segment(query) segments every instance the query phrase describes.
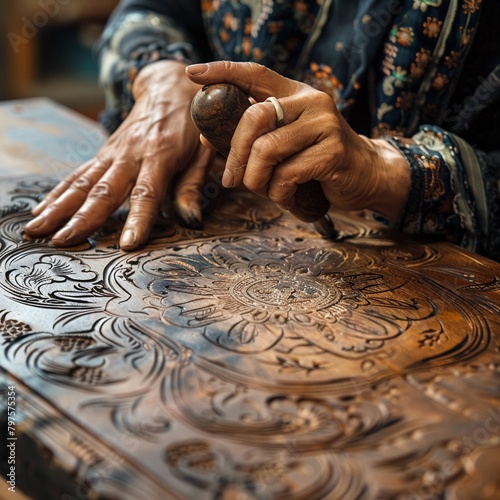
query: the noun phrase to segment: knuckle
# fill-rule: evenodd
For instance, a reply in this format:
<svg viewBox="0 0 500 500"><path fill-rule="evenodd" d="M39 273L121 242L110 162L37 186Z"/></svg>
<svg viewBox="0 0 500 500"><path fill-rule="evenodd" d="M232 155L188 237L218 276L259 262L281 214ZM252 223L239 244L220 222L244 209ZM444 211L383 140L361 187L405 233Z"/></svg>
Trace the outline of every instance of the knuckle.
<svg viewBox="0 0 500 500"><path fill-rule="evenodd" d="M297 188L297 177L291 172L277 169L273 176L269 191L269 196L271 200L277 203L282 202L290 198L295 192Z"/></svg>
<svg viewBox="0 0 500 500"><path fill-rule="evenodd" d="M243 116L246 121L251 124L260 123L264 123L267 121L268 117L266 106L252 105L248 107Z"/></svg>
<svg viewBox="0 0 500 500"><path fill-rule="evenodd" d="M56 218L59 214L63 214L64 212L63 208L57 199L56 198L53 202L49 200L50 204L45 210L43 215L47 215L52 216L57 213Z"/></svg>
<svg viewBox="0 0 500 500"><path fill-rule="evenodd" d="M76 179L72 182L71 186L73 189L87 193L91 190L94 184L93 183L89 177L84 175Z"/></svg>
<svg viewBox="0 0 500 500"><path fill-rule="evenodd" d="M268 192L268 197L271 201L280 206L286 205L286 203L290 196L286 196L275 194L277 193L270 192L269 194Z"/></svg>
<svg viewBox="0 0 500 500"><path fill-rule="evenodd" d="M158 190L151 185L144 183L140 183L135 186L131 192L130 199L137 202L155 200L159 199Z"/></svg>
<svg viewBox="0 0 500 500"><path fill-rule="evenodd" d="M134 128L129 132L127 140L128 144L133 147L137 145L139 145L144 142L145 136L144 138L144 133L138 128ZM146 142L150 142L149 136L148 138L147 136L146 141ZM151 131L152 126L151 128L147 131Z"/></svg>
<svg viewBox="0 0 500 500"><path fill-rule="evenodd" d="M86 226L89 221L89 214L83 210L76 212L71 218L71 224L73 225L82 226Z"/></svg>
<svg viewBox="0 0 500 500"><path fill-rule="evenodd" d="M89 198L95 198L104 201L113 201L115 197L115 193L113 187L109 182L101 181L93 186L89 193Z"/></svg>
<svg viewBox="0 0 500 500"><path fill-rule="evenodd" d="M90 170L95 172L102 173L106 171L110 166L112 162L112 161L107 158L107 157L103 155L100 155L96 157L94 162Z"/></svg>
<svg viewBox="0 0 500 500"><path fill-rule="evenodd" d="M302 87L299 93L302 99L307 99L315 104L315 109L325 109L330 110L335 104L334 98L324 91L312 87L306 86Z"/></svg>
<svg viewBox="0 0 500 500"><path fill-rule="evenodd" d="M256 139L252 147L252 153L256 155L261 161L267 164L271 163L275 165L283 161L283 157L276 157L280 149L281 142L278 137L275 133L272 132L267 134L263 135Z"/></svg>
<svg viewBox="0 0 500 500"><path fill-rule="evenodd" d="M102 152L101 152L97 154L93 163L94 166L99 165L108 166L111 162L107 155Z"/></svg>
<svg viewBox="0 0 500 500"><path fill-rule="evenodd" d="M224 60L222 61L222 65L225 71L226 70L230 70L232 69L233 65L232 61Z"/></svg>
<svg viewBox="0 0 500 500"><path fill-rule="evenodd" d="M348 147L346 146L347 140L342 133L336 131L333 133L322 142L323 152L330 160L337 164L337 163L341 163L343 159L347 158L349 155ZM335 137L338 138L337 140L331 139Z"/></svg>
<svg viewBox="0 0 500 500"><path fill-rule="evenodd" d="M244 152L242 152L237 148L231 147L227 160L226 164L226 168L234 174L241 172L242 169L244 169L247 162L247 158L245 157Z"/></svg>
<svg viewBox="0 0 500 500"><path fill-rule="evenodd" d="M296 188L296 184L294 182L286 181L280 181L282 182L278 182L279 190L280 191L276 190L274 196L277 199L281 200L286 199L291 196L294 192Z"/></svg>
<svg viewBox="0 0 500 500"><path fill-rule="evenodd" d="M315 99L321 106L330 107L332 106L334 102L332 97L325 92L316 90L313 90L312 93L311 97Z"/></svg>
<svg viewBox="0 0 500 500"><path fill-rule="evenodd" d="M138 145L142 144L147 137L145 133L145 124L141 120L136 123L132 124L120 138L117 142L115 146L115 150L122 151L129 151ZM147 130L148 134L150 133L152 128L154 127L154 123L147 126Z"/></svg>
<svg viewBox="0 0 500 500"><path fill-rule="evenodd" d="M127 218L127 227L134 228L138 228L143 227L145 223L152 219L152 218L151 214L149 214L145 217L146 214L142 213L138 213L131 210Z"/></svg>

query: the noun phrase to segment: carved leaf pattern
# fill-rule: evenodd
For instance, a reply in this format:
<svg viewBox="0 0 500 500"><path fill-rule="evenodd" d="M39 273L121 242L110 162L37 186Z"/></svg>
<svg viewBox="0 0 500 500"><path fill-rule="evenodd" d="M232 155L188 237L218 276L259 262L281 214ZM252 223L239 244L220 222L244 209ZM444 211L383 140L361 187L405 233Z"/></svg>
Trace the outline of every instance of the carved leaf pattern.
<svg viewBox="0 0 500 500"><path fill-rule="evenodd" d="M394 241L380 228L346 219L340 229L357 237L333 243L317 238L309 229L283 222L268 204L250 213L248 199L229 203L243 213L235 215L220 202L203 232L190 232L167 221L148 250L129 254L119 253L113 240L113 225L87 245L65 253L42 242L22 241L22 225L29 217L19 209L19 199L32 203L48 185L26 182L11 188L11 206L4 199L0 216L0 362L2 369L21 380L60 414L60 419L44 419L43 432L57 442L56 425L83 428L80 444L91 438L112 452L118 472L107 474L100 456L86 451L86 444L69 447L83 464L84 482L98 477L104 493L119 492L118 498L132 498L152 476L164 496L272 498L359 498L460 497L495 486L500 432L494 429L500 364L497 267L479 266L458 250L442 252L441 247ZM134 465L136 477L128 470L127 481L137 481L129 492L120 482L126 463Z"/></svg>

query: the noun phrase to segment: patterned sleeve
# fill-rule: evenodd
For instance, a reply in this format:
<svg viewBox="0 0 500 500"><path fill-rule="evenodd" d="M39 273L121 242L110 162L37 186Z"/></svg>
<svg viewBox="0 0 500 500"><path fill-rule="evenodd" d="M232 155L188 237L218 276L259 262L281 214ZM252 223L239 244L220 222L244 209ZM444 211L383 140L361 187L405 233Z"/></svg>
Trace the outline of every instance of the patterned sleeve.
<svg viewBox="0 0 500 500"><path fill-rule="evenodd" d="M185 28L177 21L159 13L145 10L129 10L111 18L102 36L97 49L100 65L100 84L104 90L106 103L105 110L101 113L100 120L105 129L110 133L114 132L129 113L134 103L132 92L132 84L139 71L147 65L159 60L166 59L181 61L187 64L198 61L199 57Z"/></svg>
<svg viewBox="0 0 500 500"><path fill-rule="evenodd" d="M388 139L407 159L411 169L412 180L409 201L400 223L400 228L405 232L437 237L451 241L468 249L485 255L496 260L500 260L500 152L486 154L472 148L466 141L436 126L424 126L412 139L394 138Z"/></svg>

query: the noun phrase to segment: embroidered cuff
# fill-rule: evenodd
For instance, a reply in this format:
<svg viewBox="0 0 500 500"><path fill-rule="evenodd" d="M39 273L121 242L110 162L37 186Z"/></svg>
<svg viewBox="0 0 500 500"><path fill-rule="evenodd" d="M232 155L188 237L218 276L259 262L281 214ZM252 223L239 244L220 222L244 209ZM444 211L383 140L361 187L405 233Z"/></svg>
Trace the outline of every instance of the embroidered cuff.
<svg viewBox="0 0 500 500"><path fill-rule="evenodd" d="M452 135L437 127L422 127L421 131L411 139L392 137L388 139L406 157L411 169L411 189L408 202L400 224L400 229L408 233L434 236L451 241L473 251L478 251L478 237L481 233L475 205L470 188L466 170L457 146Z"/></svg>

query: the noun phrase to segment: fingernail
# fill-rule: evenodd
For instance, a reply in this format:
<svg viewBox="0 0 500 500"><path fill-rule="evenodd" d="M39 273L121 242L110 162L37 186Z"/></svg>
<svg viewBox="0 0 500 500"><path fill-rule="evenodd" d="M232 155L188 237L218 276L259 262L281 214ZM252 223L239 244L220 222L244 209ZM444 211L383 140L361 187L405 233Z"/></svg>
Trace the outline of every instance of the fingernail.
<svg viewBox="0 0 500 500"><path fill-rule="evenodd" d="M201 211L199 206L192 206L184 204L182 200L178 200L175 204L176 211L186 226L192 229L201 229L202 225L202 218Z"/></svg>
<svg viewBox="0 0 500 500"><path fill-rule="evenodd" d="M41 202L32 209L32 215L36 216L40 214L46 207L47 206L47 202L44 200Z"/></svg>
<svg viewBox="0 0 500 500"><path fill-rule="evenodd" d="M30 221L25 225L24 229L30 232L38 233L43 232L47 222L46 218L42 216L38 216Z"/></svg>
<svg viewBox="0 0 500 500"><path fill-rule="evenodd" d="M192 229L201 229L202 225L201 217L200 217L196 214L195 213L190 211L186 213L183 217L183 219L187 226Z"/></svg>
<svg viewBox="0 0 500 500"><path fill-rule="evenodd" d="M185 69L186 72L192 75L200 75L204 73L208 70L208 66L205 62L200 64L195 64L187 66Z"/></svg>
<svg viewBox="0 0 500 500"><path fill-rule="evenodd" d="M25 225L25 229L31 230L33 231L39 229L44 223L45 222L44 219L34 218L36 219L34 219L30 221Z"/></svg>
<svg viewBox="0 0 500 500"><path fill-rule="evenodd" d="M52 241L54 242L58 241L62 243L70 243L70 241L74 235L74 231L72 227L65 227L62 229L53 236Z"/></svg>
<svg viewBox="0 0 500 500"><path fill-rule="evenodd" d="M135 232L131 229L127 229L121 236L120 241L120 246L123 247L133 247L136 242L136 236Z"/></svg>
<svg viewBox="0 0 500 500"><path fill-rule="evenodd" d="M225 188L229 188L233 187L234 183L234 176L230 171L226 169L223 174L222 179L222 184Z"/></svg>

